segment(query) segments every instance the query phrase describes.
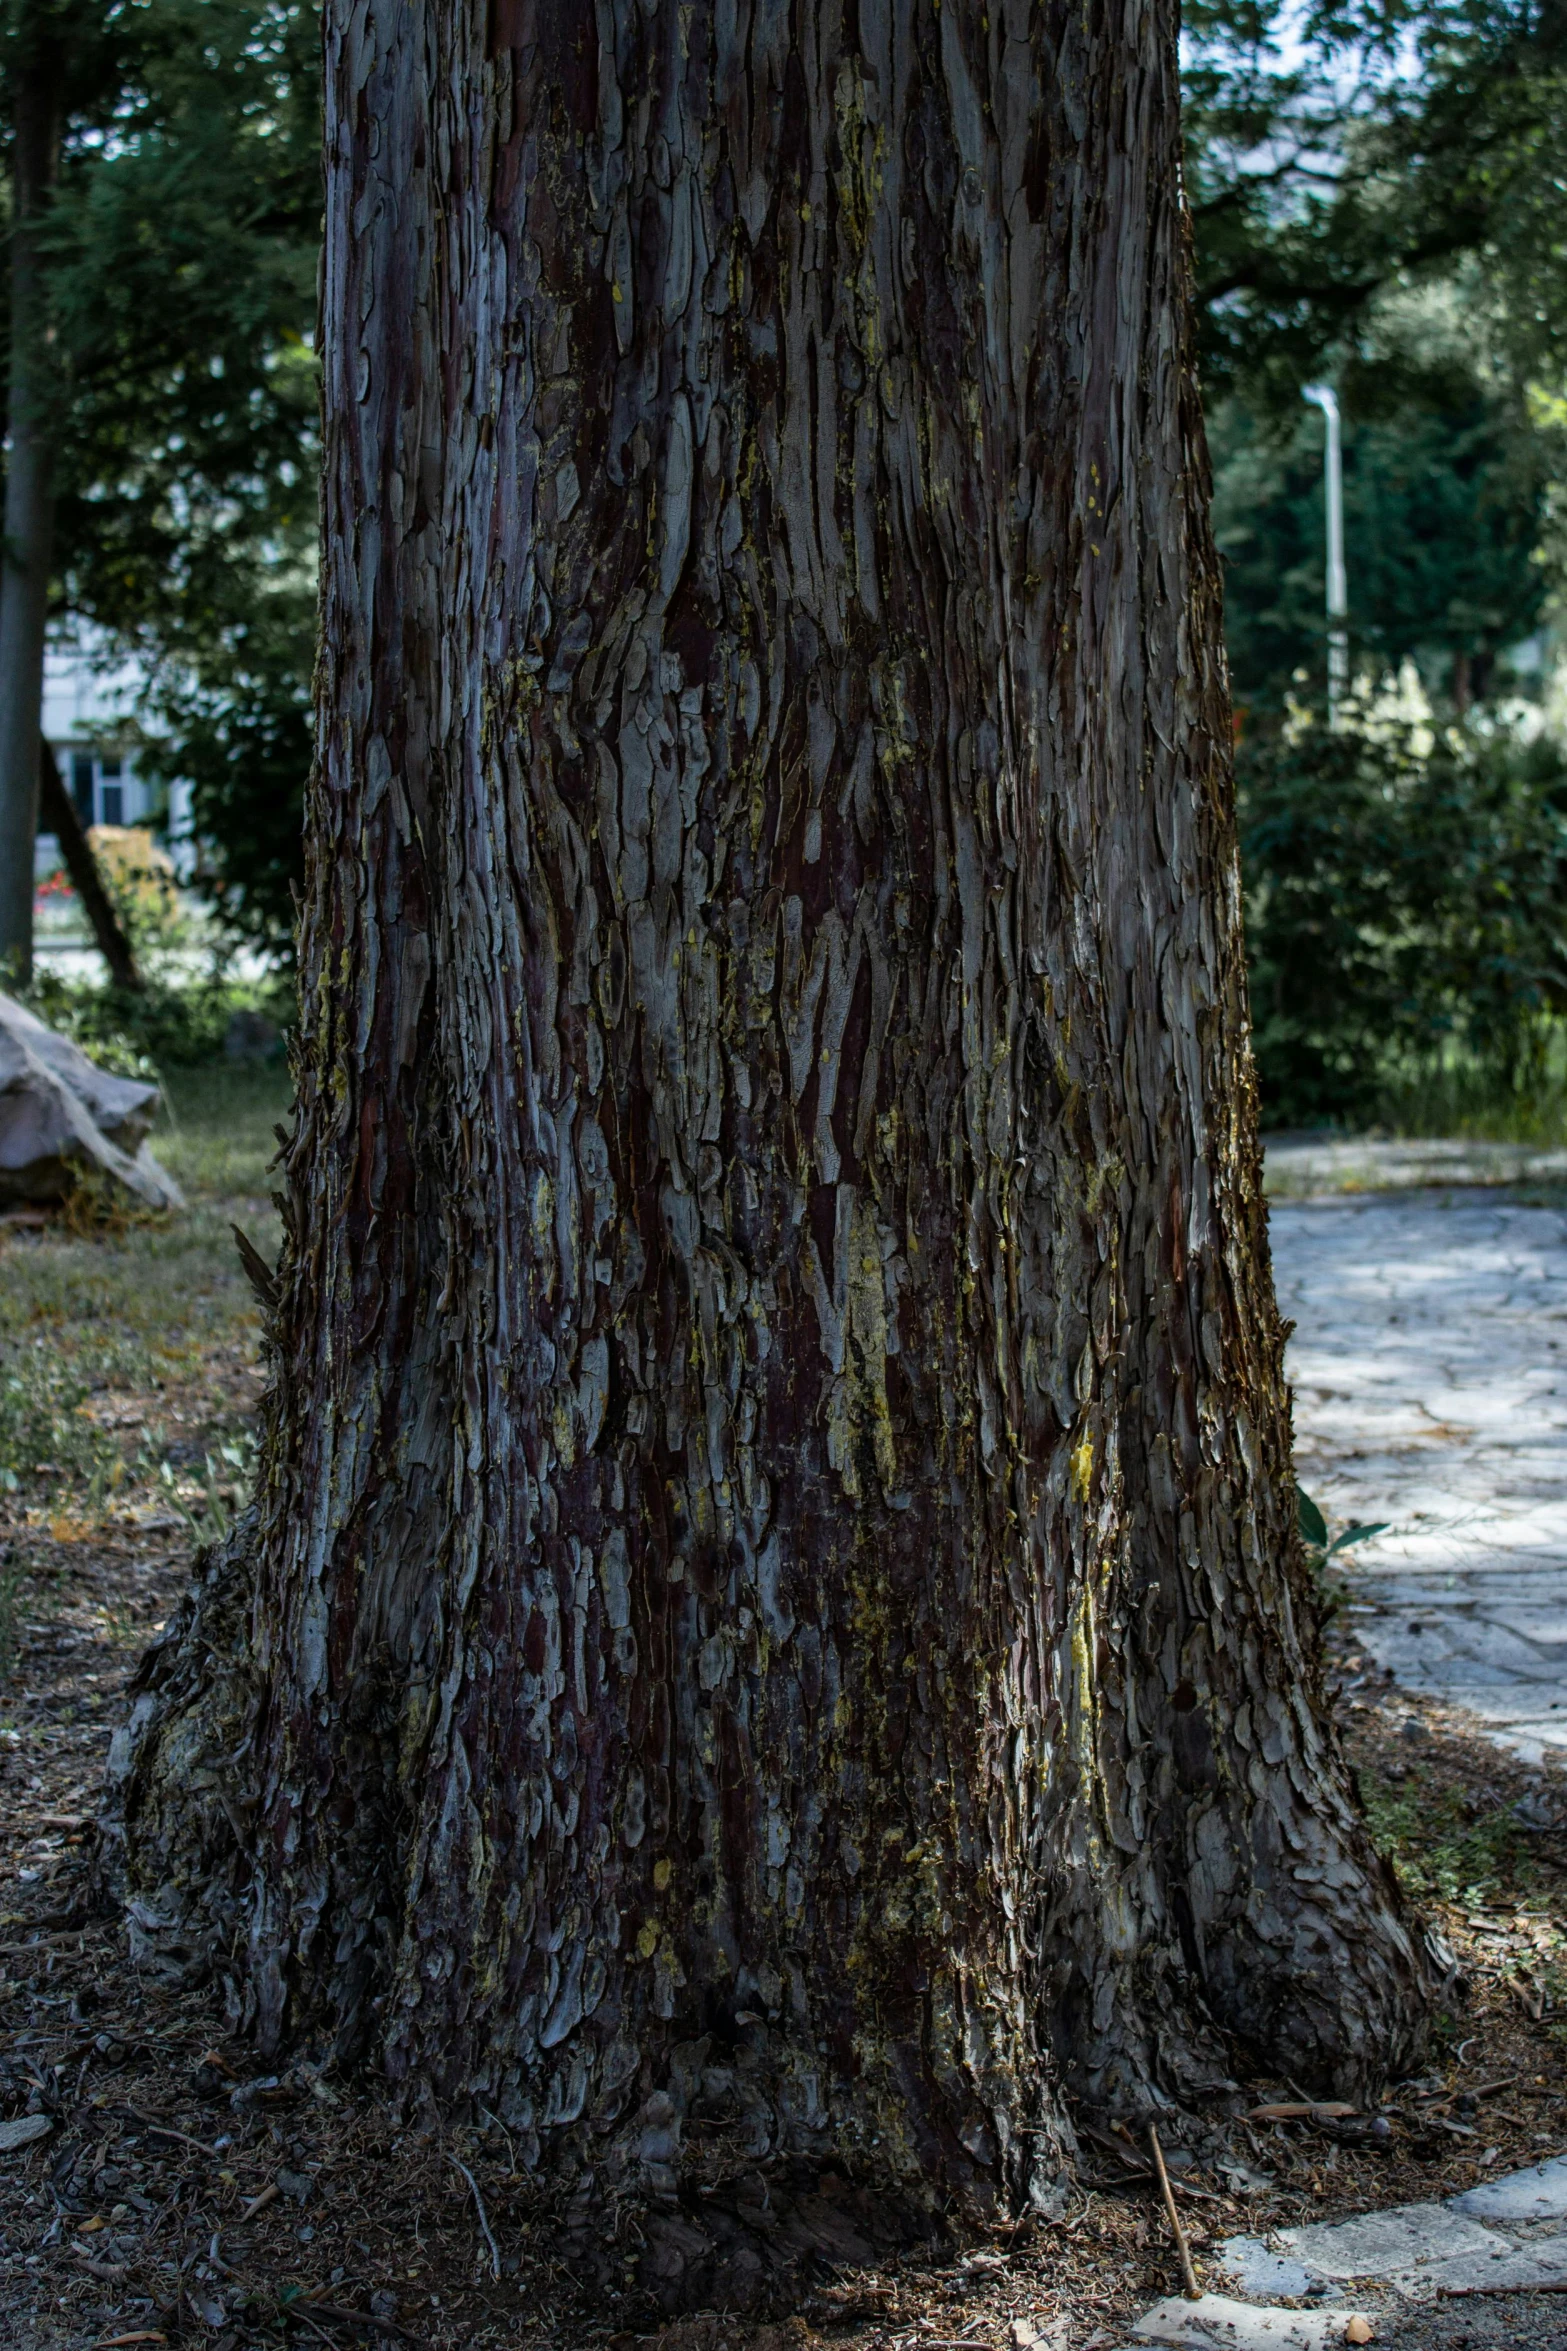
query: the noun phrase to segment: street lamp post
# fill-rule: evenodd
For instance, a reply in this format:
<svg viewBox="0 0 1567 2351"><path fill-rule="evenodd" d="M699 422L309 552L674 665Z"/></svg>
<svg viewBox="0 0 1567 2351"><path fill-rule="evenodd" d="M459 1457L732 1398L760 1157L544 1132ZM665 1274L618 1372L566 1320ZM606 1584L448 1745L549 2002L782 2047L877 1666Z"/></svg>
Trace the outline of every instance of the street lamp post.
<svg viewBox="0 0 1567 2351"><path fill-rule="evenodd" d="M1304 386L1303 397L1323 410L1326 424L1325 473L1327 540L1326 600L1328 627L1328 717L1330 727L1337 727L1349 684L1346 578L1344 556L1341 425L1337 397L1332 388L1324 385Z"/></svg>

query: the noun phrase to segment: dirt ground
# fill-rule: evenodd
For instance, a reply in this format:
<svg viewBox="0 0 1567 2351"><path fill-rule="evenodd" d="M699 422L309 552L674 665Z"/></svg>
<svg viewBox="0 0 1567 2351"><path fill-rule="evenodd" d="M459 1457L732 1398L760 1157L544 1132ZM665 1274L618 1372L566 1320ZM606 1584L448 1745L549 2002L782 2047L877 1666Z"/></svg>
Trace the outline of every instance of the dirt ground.
<svg viewBox="0 0 1567 2351"><path fill-rule="evenodd" d="M1063 2216L914 2259L858 2266L853 2184L832 2170L804 2186L841 2214L838 2262L820 2262L791 2314L762 2325L697 2317L664 2326L638 2272L646 2242L637 2215L598 2208L587 2176L569 2203L541 2204L518 2173L499 2125L407 2129L372 2089L301 2062L271 2077L226 2029L212 1988L175 1995L130 1966L120 1925L95 1902L93 1813L126 1675L182 1588L197 1535L217 1531L240 1498L259 1383L256 1314L226 1231L231 1217L272 1247L263 1165L269 1093L258 1080L253 1097L209 1103L208 1125L249 1144L215 1146L197 1116L169 1151L194 1199L182 1226L84 1230L0 1220L0 2121L41 2116L48 2130L0 2158L0 2345L30 2351L167 2343L551 2347L645 2342L668 2351L792 2351L818 2343L871 2351L1091 2351L1121 2343L1140 2307L1181 2284L1170 2232L1140 2149L1084 2132L1084 2160ZM1392 1689L1347 1643L1335 1643L1335 1698L1376 1831L1464 1971L1421 2078L1395 2087L1379 2116L1287 2121L1233 2118L1173 2154L1177 2193L1201 2276L1219 2286L1212 2250L1224 2236L1456 2192L1489 2175L1567 2150L1567 1780L1509 1761L1456 1717ZM1395 2338L1425 2351L1567 2346L1567 2295L1442 2303L1410 2316ZM573 2249L612 2243L623 2288L583 2297ZM1248 2075L1244 2108L1296 2099L1294 2085Z"/></svg>

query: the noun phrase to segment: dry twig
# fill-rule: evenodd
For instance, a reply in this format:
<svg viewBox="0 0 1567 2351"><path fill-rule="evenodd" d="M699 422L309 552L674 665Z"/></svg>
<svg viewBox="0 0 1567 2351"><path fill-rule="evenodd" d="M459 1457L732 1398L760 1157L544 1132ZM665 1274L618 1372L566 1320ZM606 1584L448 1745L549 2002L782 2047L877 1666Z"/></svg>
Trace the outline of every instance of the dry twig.
<svg viewBox="0 0 1567 2351"><path fill-rule="evenodd" d="M1187 2238L1173 2196L1156 2127L1149 2125L1149 2143L1154 2165L1180 2258L1187 2300L1201 2300L1201 2289L1198 2283Z"/></svg>
<svg viewBox="0 0 1567 2351"><path fill-rule="evenodd" d="M465 2179L472 2193L482 2231L490 2252L493 2278L498 2281L501 2275L501 2263L498 2245L491 2229L478 2185L471 2171L454 2155L449 2154L448 2159Z"/></svg>

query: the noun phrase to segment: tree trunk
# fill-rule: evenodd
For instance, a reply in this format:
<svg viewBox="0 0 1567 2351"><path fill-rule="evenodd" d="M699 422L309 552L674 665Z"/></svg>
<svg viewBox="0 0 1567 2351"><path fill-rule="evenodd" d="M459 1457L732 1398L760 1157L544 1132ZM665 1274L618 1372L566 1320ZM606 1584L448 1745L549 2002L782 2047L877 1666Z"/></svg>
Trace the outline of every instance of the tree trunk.
<svg viewBox="0 0 1567 2351"><path fill-rule="evenodd" d="M1128 2117L1225 2098L1236 2039L1311 2084L1358 2091L1417 2052L1428 1962L1362 1827L1321 1698L1255 1138L1217 589L1187 313L1173 9L909 0L715 6L545 0L339 0L328 8L324 655L301 976L305 1038L257 1515L152 1658L120 1757L138 1947L192 1961L229 1951L263 2049L305 2032L421 2094L483 2102L536 2164L667 2194L684 2166L828 2150L879 2182L981 2209L1046 2195L1070 2145L1061 2093Z"/></svg>
<svg viewBox="0 0 1567 2351"><path fill-rule="evenodd" d="M9 967L12 985L32 976L34 864L44 650L53 527L52 458L49 431L50 400L38 231L57 170L60 129L60 60L46 39L16 76L11 181L9 402L3 549L0 553L0 967Z"/></svg>
<svg viewBox="0 0 1567 2351"><path fill-rule="evenodd" d="M103 879L89 839L62 778L52 746L40 736L39 751L39 829L55 834L70 879L86 914L114 986L137 992L144 986L133 951Z"/></svg>

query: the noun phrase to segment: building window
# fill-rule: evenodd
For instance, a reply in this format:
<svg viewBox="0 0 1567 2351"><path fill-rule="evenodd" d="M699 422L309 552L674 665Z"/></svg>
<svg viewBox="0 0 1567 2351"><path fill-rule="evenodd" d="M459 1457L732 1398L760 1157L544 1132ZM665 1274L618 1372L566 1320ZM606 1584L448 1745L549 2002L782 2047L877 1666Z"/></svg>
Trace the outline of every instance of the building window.
<svg viewBox="0 0 1567 2351"><path fill-rule="evenodd" d="M78 817L85 829L97 824L119 827L135 820L146 796L139 792L132 762L119 752L62 747L58 755Z"/></svg>
<svg viewBox="0 0 1567 2351"><path fill-rule="evenodd" d="M121 826L124 822L124 792L122 780L122 762L119 755L107 755L100 759L102 823L111 826Z"/></svg>

